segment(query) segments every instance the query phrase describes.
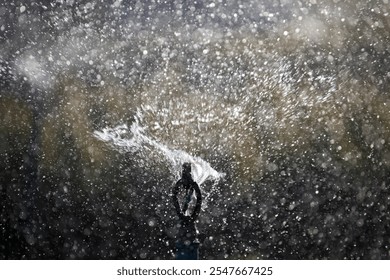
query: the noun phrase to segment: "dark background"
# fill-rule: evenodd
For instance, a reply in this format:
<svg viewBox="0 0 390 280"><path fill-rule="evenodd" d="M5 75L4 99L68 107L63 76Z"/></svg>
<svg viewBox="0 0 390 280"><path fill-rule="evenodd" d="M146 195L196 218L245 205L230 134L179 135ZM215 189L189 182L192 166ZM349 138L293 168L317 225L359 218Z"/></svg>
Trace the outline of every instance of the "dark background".
<svg viewBox="0 0 390 280"><path fill-rule="evenodd" d="M157 151L119 152L93 136L93 131L125 123L131 125L137 112L142 114L141 124L147 134L172 149L179 149L203 158L226 176L213 187L210 181L202 186L205 193L213 190L197 224L201 234L201 259L388 259L390 250L389 205L390 130L389 91L390 7L387 0L367 1L334 1L322 0L300 1L178 1L97 1L0 1L0 7L0 259L173 259L176 221L169 193L175 181L168 164Z"/></svg>

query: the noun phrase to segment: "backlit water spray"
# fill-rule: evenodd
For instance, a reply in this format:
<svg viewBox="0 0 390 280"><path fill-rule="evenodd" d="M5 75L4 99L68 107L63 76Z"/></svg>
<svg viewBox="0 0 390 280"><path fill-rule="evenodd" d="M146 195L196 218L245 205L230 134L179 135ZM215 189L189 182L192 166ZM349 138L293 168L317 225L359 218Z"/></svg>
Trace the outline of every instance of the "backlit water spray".
<svg viewBox="0 0 390 280"><path fill-rule="evenodd" d="M217 171L209 165L210 164L200 157L193 156L183 150L173 149L161 143L157 140L146 134L144 127L140 125L140 120L142 116L139 112L135 117L135 121L129 126L126 124L122 124L112 128L105 128L100 131L95 131L94 136L101 140L106 142L113 148L121 152L128 152L132 153L139 152L146 158L143 160L148 160L148 153L152 153L153 149L159 152L163 159L169 163L170 172L174 175L175 181L180 178L182 165L187 162L192 164L192 176L195 182L200 185L207 181L213 181L215 186L224 175L223 173ZM205 194L205 200L213 191L213 187L210 192Z"/></svg>

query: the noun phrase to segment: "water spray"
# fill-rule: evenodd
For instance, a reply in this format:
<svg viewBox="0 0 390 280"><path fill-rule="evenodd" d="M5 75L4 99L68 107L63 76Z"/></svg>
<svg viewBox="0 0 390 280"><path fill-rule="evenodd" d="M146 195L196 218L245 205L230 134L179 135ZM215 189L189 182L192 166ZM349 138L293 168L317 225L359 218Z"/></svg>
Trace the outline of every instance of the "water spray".
<svg viewBox="0 0 390 280"><path fill-rule="evenodd" d="M181 170L181 177L176 183L172 191L173 202L179 221L177 225L178 231L176 243L176 259L198 259L199 255L198 251L200 243L198 240L198 234L195 223L200 213L203 201L203 207L207 206L208 197L212 194L218 181L225 175L217 171L211 167L209 163L199 157L193 156L184 151L170 148L151 136L146 134L145 128L141 126L137 117L130 127L124 124L113 128L105 128L101 131L95 131L94 136L101 140L110 144L110 146L121 152L138 152L138 155L148 160L151 149L158 151L161 156L161 161L167 163L171 173L175 175L175 180L180 177L180 168ZM204 198L198 186L207 181L215 181L212 189L208 191L204 191Z"/></svg>

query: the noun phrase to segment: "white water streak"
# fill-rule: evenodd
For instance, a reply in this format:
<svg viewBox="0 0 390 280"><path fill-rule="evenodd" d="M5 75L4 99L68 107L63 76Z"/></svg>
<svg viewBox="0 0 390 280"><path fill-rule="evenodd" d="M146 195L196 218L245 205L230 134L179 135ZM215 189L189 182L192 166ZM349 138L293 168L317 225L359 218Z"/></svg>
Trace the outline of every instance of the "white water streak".
<svg viewBox="0 0 390 280"><path fill-rule="evenodd" d="M193 156L184 151L170 148L146 135L143 127L139 123L138 119L136 119L130 128L125 124L112 128L105 128L101 131L95 131L94 136L101 140L110 143L110 145L120 151L131 152L135 152L147 148L148 145L158 150L163 155L164 159L168 160L171 165L171 169L177 179L179 178L182 165L186 162L192 163L192 175L194 180L200 185L208 180L217 181L224 175L218 172L210 166L210 164L201 158ZM130 135L130 138L124 138L129 135Z"/></svg>

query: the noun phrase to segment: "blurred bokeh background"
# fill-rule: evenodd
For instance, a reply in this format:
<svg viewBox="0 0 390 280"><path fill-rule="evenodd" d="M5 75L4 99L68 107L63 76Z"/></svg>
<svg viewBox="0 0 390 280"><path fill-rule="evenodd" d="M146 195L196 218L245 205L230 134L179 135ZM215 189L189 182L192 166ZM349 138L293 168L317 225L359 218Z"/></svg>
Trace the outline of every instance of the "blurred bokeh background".
<svg viewBox="0 0 390 280"><path fill-rule="evenodd" d="M208 181L201 186L204 192L211 191L198 223L202 243L200 254L202 259L390 259L390 178L390 96L390 6L387 0L352 1L326 0L295 1L289 0L208 1L160 0L79 0L1 0L0 8L0 259L173 259L176 220L169 193L176 179L157 151L126 153L118 151L93 136L95 131L123 124L133 124L137 113L143 115L139 122L148 136L168 147L181 150L204 159L215 169L227 175L214 185Z"/></svg>

